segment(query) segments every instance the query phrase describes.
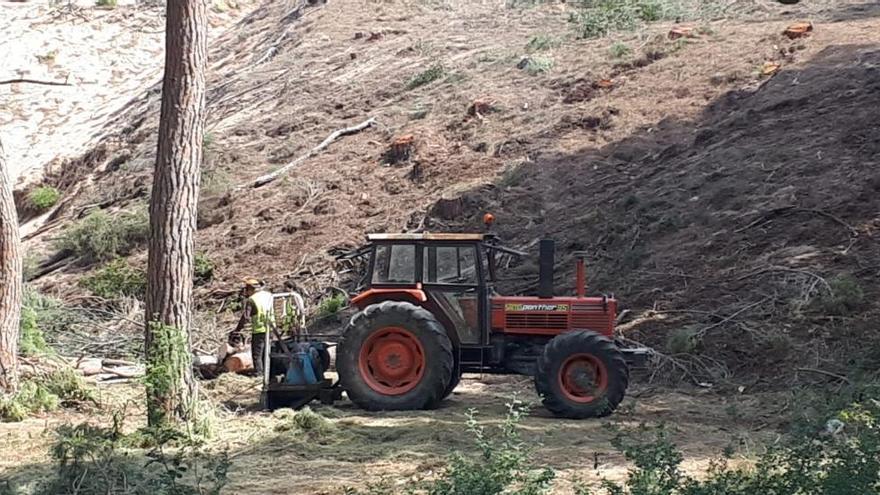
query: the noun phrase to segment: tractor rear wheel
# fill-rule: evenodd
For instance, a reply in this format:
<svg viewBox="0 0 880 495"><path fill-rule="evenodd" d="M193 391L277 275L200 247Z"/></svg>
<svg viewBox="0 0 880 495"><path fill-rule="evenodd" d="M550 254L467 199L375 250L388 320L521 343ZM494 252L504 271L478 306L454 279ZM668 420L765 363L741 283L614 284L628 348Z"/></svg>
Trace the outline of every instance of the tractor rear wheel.
<svg viewBox="0 0 880 495"><path fill-rule="evenodd" d="M545 347L537 361L535 380L536 389L546 408L558 416L577 419L607 416L615 410L624 397L628 384L628 368L623 356L612 340L597 333L586 331L578 331L555 336Z"/></svg>
<svg viewBox="0 0 880 495"><path fill-rule="evenodd" d="M369 306L353 317L337 348L337 368L342 387L353 402L366 410L405 410L433 408L439 404L451 382L454 362L451 342L442 324L426 309L406 302L387 301Z"/></svg>

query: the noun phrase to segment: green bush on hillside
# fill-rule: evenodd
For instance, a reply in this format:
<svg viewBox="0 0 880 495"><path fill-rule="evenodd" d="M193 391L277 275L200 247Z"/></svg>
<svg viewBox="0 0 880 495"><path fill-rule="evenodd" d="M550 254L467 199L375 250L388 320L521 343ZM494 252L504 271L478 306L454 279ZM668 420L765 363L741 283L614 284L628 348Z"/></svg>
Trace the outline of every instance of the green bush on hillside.
<svg viewBox="0 0 880 495"><path fill-rule="evenodd" d="M145 212L126 212L115 215L111 215L101 210L96 210L66 230L57 242L57 248L70 251L84 262L108 261L118 257L127 255L138 246L143 244L149 237L149 221Z"/></svg>
<svg viewBox="0 0 880 495"><path fill-rule="evenodd" d="M50 186L42 186L34 189L28 194L28 201L33 208L41 211L49 208L55 205L61 197L61 194L59 190Z"/></svg>
<svg viewBox="0 0 880 495"><path fill-rule="evenodd" d="M114 299L122 297L134 297L140 299L145 297L147 283L145 271L130 266L124 259L120 258L113 261L80 280L79 284L90 291L96 296L106 299Z"/></svg>

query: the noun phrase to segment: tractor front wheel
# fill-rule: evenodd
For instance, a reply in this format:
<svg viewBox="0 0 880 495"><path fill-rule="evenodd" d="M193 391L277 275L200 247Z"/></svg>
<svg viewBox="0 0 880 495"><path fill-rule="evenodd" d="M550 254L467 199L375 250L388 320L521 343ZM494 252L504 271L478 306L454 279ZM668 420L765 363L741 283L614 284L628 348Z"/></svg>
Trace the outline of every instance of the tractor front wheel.
<svg viewBox="0 0 880 495"><path fill-rule="evenodd" d="M444 397L452 378L454 360L451 343L441 323L427 310L406 302L387 301L369 306L353 317L337 348L337 368L342 387L353 402L366 410L402 410L435 408Z"/></svg>
<svg viewBox="0 0 880 495"><path fill-rule="evenodd" d="M537 361L535 380L536 389L546 408L558 416L577 419L607 416L615 410L624 397L628 384L628 368L623 356L611 340L594 332L578 331L555 336L545 347Z"/></svg>

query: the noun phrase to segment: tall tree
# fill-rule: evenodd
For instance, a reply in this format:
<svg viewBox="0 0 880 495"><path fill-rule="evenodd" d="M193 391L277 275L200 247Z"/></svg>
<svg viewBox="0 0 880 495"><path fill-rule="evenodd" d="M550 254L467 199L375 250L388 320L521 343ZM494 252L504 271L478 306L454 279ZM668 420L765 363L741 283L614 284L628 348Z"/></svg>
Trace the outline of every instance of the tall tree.
<svg viewBox="0 0 880 495"><path fill-rule="evenodd" d="M188 421L193 418L196 390L192 374L189 330L191 322L194 248L204 126L205 74L207 59L207 24L205 0L168 0L166 19L166 51L157 155L150 206L151 234L148 259L148 287L146 301L147 402L149 423L154 426L167 422Z"/></svg>
<svg viewBox="0 0 880 495"><path fill-rule="evenodd" d="M7 168L2 142L0 142L0 392L13 392L17 387L18 373L17 358L22 292L22 261L20 249L19 225L13 195L11 177Z"/></svg>

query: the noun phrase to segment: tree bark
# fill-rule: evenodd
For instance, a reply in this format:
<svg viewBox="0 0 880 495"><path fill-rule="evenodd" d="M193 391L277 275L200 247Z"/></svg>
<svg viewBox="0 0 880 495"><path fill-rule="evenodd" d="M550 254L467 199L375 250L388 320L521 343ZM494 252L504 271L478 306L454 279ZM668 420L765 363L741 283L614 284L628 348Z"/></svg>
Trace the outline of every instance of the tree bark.
<svg viewBox="0 0 880 495"><path fill-rule="evenodd" d="M151 234L148 259L148 287L146 301L146 348L148 368L147 375L148 415L151 426L167 422L186 422L193 419L196 389L192 374L189 330L191 321L194 250L204 127L205 73L207 61L207 28L205 0L167 0L166 51L157 155L150 206Z"/></svg>
<svg viewBox="0 0 880 495"><path fill-rule="evenodd" d="M5 159L2 143L0 143L0 392L12 392L17 389L18 377L17 357L22 293L22 259L20 249L20 238L18 220L13 197L12 182Z"/></svg>

